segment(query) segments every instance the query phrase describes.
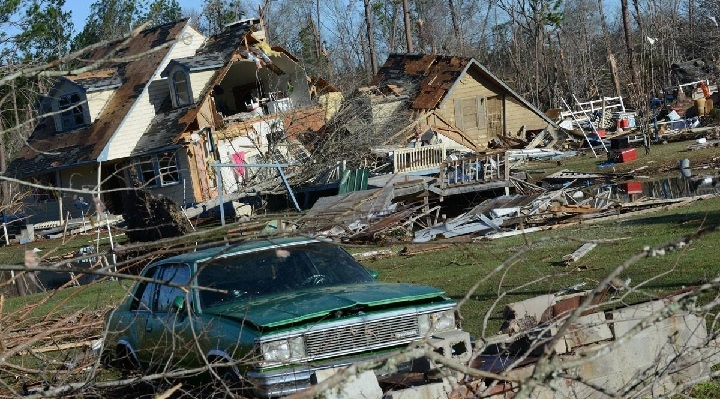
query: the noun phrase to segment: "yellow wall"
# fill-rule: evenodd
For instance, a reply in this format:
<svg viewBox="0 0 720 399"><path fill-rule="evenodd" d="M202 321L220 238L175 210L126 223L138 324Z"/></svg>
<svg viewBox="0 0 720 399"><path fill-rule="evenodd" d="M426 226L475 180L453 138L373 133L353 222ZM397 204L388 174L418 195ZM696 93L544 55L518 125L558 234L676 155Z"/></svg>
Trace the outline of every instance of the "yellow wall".
<svg viewBox="0 0 720 399"><path fill-rule="evenodd" d="M457 125L455 114L455 103L464 99L474 99L479 96L487 98L499 95L504 98L504 117L505 133L514 136L523 125L528 129L538 129L543 128L548 124L545 120L523 105L500 87L495 85L477 70L471 67L459 80L449 96L443 100L437 113L450 123ZM465 129L464 131L479 147L487 147L488 142L495 136L487 130L488 124L486 120L485 127L479 128Z"/></svg>

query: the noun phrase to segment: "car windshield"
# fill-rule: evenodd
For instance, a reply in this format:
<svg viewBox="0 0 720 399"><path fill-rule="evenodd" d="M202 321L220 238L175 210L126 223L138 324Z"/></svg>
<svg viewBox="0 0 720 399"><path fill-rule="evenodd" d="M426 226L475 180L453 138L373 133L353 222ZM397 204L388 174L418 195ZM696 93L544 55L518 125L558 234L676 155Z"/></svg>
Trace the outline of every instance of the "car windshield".
<svg viewBox="0 0 720 399"><path fill-rule="evenodd" d="M213 291L201 290L200 295L201 306L205 308L258 296L288 292L316 287L373 282L373 279L366 269L340 247L325 243L313 243L305 245L276 248L251 253L241 254L215 259L199 264L197 279L199 286L226 290L227 294Z"/></svg>

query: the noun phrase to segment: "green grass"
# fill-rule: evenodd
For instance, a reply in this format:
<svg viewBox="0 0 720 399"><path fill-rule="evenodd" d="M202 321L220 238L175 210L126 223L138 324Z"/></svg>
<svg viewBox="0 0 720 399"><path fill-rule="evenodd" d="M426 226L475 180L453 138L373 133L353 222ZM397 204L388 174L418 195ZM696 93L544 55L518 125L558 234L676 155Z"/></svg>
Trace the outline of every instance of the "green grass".
<svg viewBox="0 0 720 399"><path fill-rule="evenodd" d="M105 311L111 307L116 305L124 298L133 282L125 280L109 280L109 279L78 287L73 287L52 291L48 293L37 293L25 296L6 299L3 308L3 315L11 314L17 317L19 323L29 323L42 318L56 318L71 314L77 311L91 312L96 311Z"/></svg>
<svg viewBox="0 0 720 399"><path fill-rule="evenodd" d="M605 151L598 152L598 157L594 157L590 150L583 150L578 156L552 160L548 159L528 162L519 168L528 172L532 182L537 182L547 175L566 169L574 171L593 173L632 173L642 180L672 176L678 176L678 162L683 159L688 159L695 174L712 174L718 172L717 162L711 161L716 155L717 148L711 147L700 150L690 151L686 148L694 141L686 141L664 144L652 145L651 154L647 155L642 147L637 148L638 158L630 162L614 164L612 168L599 169L598 166L606 162L607 158Z"/></svg>
<svg viewBox="0 0 720 399"><path fill-rule="evenodd" d="M641 253L647 247L656 247L684 236L692 235L702 228L720 225L720 197L669 211L661 211L629 220L610 221L599 224L579 225L553 231L539 232L510 238L472 243L456 243L449 248L415 256L399 256L367 262L367 266L380 272L379 280L390 282L411 282L436 286L445 290L448 295L459 300L467 294L474 284L483 281L461 310L464 320L464 328L477 337L486 337L499 331L502 307L507 303L554 292L584 282L584 288L591 289L612 270L634 255ZM701 284L720 275L717 259L720 255L720 231L716 230L695 237L690 246L661 256L644 258L633 264L620 276L623 280L630 277L632 288L643 282L627 300L639 301L688 286ZM588 240L606 240L576 263L566 267L561 261L563 256L574 251ZM482 326L486 315L491 319L486 329ZM501 266L507 262L500 272L490 276L493 270ZM493 302L501 296L499 303L493 307Z"/></svg>

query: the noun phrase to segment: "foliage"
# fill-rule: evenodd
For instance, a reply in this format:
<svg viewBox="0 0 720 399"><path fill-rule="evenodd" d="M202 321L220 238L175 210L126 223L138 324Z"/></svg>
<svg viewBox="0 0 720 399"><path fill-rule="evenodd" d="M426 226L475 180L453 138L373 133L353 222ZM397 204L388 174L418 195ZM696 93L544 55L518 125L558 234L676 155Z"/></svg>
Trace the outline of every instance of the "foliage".
<svg viewBox="0 0 720 399"><path fill-rule="evenodd" d="M22 61L47 62L57 59L67 54L73 31L73 24L70 17L70 12L64 11L65 0L33 0L25 6L23 28L15 38L15 42Z"/></svg>
<svg viewBox="0 0 720 399"><path fill-rule="evenodd" d="M72 46L73 50L78 50L101 41L114 39L129 33L138 23L141 10L135 0L96 0L91 6L91 11L81 32L73 40Z"/></svg>
<svg viewBox="0 0 720 399"><path fill-rule="evenodd" d="M241 15L245 15L244 9L240 7L240 2L236 0L234 2L230 0L204 0L199 27L204 34L209 35L213 35L222 31L225 24L241 19Z"/></svg>
<svg viewBox="0 0 720 399"><path fill-rule="evenodd" d="M182 11L179 2L176 0L154 0L149 6L146 14L143 19L147 21L151 21L151 26L159 25L176 21L182 18Z"/></svg>

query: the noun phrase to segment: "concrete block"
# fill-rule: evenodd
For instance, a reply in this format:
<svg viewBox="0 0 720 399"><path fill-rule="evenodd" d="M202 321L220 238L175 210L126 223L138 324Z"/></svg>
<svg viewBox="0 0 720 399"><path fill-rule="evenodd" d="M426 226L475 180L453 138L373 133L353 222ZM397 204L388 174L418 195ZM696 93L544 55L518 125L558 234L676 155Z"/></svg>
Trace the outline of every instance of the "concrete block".
<svg viewBox="0 0 720 399"><path fill-rule="evenodd" d="M608 319L613 325L615 335L615 339L619 339L625 335L634 327L644 319L653 314L655 314L665 307L666 305L665 301L657 300L615 310L609 313Z"/></svg>
<svg viewBox="0 0 720 399"><path fill-rule="evenodd" d="M374 372L370 370L361 373L357 375L351 375L343 380L340 384L329 389L323 393L323 399L379 399L383 397L383 393L380 387ZM338 369L317 370L315 373L318 384L319 383L329 378L339 371Z"/></svg>
<svg viewBox="0 0 720 399"><path fill-rule="evenodd" d="M390 391L386 393L383 399L446 399L456 397L461 397L463 391L456 378L446 377L440 382L420 385L398 390Z"/></svg>
<svg viewBox="0 0 720 399"><path fill-rule="evenodd" d="M613 339L613 334L608 325L603 312L598 312L579 317L571 327L570 332L564 337L569 341L572 348L591 344L599 342Z"/></svg>
<svg viewBox="0 0 720 399"><path fill-rule="evenodd" d="M504 318L509 319L513 318L520 319L529 316L535 318L539 323L543 318L543 316L548 309L560 301L568 300L572 298L584 296L586 292L580 292L564 295L550 294L538 296L521 301L508 304L504 312Z"/></svg>
<svg viewBox="0 0 720 399"><path fill-rule="evenodd" d="M444 356L458 361L464 363L468 362L472 356L472 348L469 333L459 330L445 332L434 334L428 342L431 347L436 351Z"/></svg>

